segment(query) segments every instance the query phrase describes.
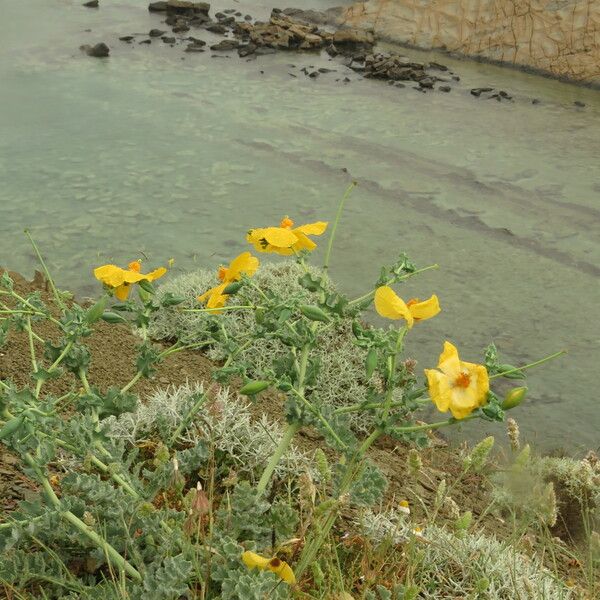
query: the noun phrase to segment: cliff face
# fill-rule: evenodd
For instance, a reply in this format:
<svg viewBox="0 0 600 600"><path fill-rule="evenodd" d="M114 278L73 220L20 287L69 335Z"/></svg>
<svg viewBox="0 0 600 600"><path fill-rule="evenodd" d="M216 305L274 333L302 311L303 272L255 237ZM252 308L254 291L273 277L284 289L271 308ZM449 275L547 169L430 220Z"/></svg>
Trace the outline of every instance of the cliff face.
<svg viewBox="0 0 600 600"><path fill-rule="evenodd" d="M339 20L348 26L371 29L380 37L428 49L439 48L469 56L483 58L541 70L555 76L586 83L600 84L600 0L370 0L345 7Z"/></svg>

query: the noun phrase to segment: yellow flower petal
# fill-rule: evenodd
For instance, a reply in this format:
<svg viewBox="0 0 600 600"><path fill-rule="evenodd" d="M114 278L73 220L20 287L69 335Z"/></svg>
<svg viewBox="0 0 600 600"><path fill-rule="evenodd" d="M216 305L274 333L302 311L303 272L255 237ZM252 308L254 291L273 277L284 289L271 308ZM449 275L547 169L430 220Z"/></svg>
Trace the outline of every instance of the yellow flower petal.
<svg viewBox="0 0 600 600"><path fill-rule="evenodd" d="M161 267L145 275L142 277L149 281L153 281L160 278L166 274L167 270L166 268L162 267Z"/></svg>
<svg viewBox="0 0 600 600"><path fill-rule="evenodd" d="M405 319L409 328L413 327L414 321L413 316L404 301L388 286L382 286L376 289L374 301L376 310L383 317L396 320L401 318Z"/></svg>
<svg viewBox="0 0 600 600"><path fill-rule="evenodd" d="M265 569L269 566L270 559L261 556L253 552L249 551L242 552L242 559L245 565L249 568L256 568Z"/></svg>
<svg viewBox="0 0 600 600"><path fill-rule="evenodd" d="M269 244L277 248L289 248L295 244L298 240L297 236L291 231L284 228L271 227L260 230L262 231L261 237Z"/></svg>
<svg viewBox="0 0 600 600"><path fill-rule="evenodd" d="M450 411L455 419L463 419L486 402L489 389L489 375L485 366L474 363L460 361L456 347L446 340L438 365L439 370L425 370L431 399L438 409L442 412Z"/></svg>
<svg viewBox="0 0 600 600"><path fill-rule="evenodd" d="M115 288L115 295L117 299L123 302L127 300L131 288L131 284L125 283Z"/></svg>
<svg viewBox="0 0 600 600"><path fill-rule="evenodd" d="M224 283L210 289L199 297L198 300L206 305L206 308L212 309L224 307L229 296L222 293L229 283ZM219 314L223 311L214 311L214 314Z"/></svg>
<svg viewBox="0 0 600 600"><path fill-rule="evenodd" d="M451 404L450 385L448 377L439 371L432 369L426 369L425 374L428 381L428 388L430 397L432 401L436 406L440 412L447 412Z"/></svg>
<svg viewBox="0 0 600 600"><path fill-rule="evenodd" d="M306 235L322 235L326 230L328 226L328 222L316 222L314 223L302 225L292 230L293 232L297 232L302 233Z"/></svg>
<svg viewBox="0 0 600 600"><path fill-rule="evenodd" d="M296 583L296 579L293 571L289 565L286 562L276 558L274 558L269 561L268 569L277 574L282 580L291 585Z"/></svg>
<svg viewBox="0 0 600 600"><path fill-rule="evenodd" d="M292 247L292 251L299 252L303 250L312 251L317 247L317 244L314 242L303 233L296 230L293 231L297 237L297 241Z"/></svg>
<svg viewBox="0 0 600 600"><path fill-rule="evenodd" d="M454 345L447 341L445 341L443 350L439 358L438 367L442 372L448 376L455 376L461 371L461 367L457 349Z"/></svg>
<svg viewBox="0 0 600 600"><path fill-rule="evenodd" d="M226 271L224 276L223 281L230 282L236 281L240 279L242 274L245 274L251 276L256 272L259 266L259 260L249 252L244 252L231 261L229 267Z"/></svg>
<svg viewBox="0 0 600 600"><path fill-rule="evenodd" d="M441 311L438 298L436 295L432 295L429 299L422 302L418 302L408 305L410 312L415 320L425 320L435 316Z"/></svg>

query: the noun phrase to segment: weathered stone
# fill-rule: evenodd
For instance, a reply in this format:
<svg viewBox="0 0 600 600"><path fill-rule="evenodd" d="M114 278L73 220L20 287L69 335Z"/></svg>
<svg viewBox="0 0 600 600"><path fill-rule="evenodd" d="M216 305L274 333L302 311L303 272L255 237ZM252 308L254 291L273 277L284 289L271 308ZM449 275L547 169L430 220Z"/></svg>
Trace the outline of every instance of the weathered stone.
<svg viewBox="0 0 600 600"><path fill-rule="evenodd" d="M119 40L122 41L129 43L134 39L134 36L132 35L129 35L125 36L119 37Z"/></svg>
<svg viewBox="0 0 600 600"><path fill-rule="evenodd" d="M600 38L597 33L600 16L600 3L596 0L465 0L446 0L442 2L432 2L420 0L404 0L400 2L385 0L359 1L346 7L335 17L338 24L373 31L378 36L426 49L439 48L469 56L538 69L558 77L564 77L579 81L600 84Z"/></svg>
<svg viewBox="0 0 600 600"><path fill-rule="evenodd" d="M98 8L99 6L99 0L91 0L89 1L84 3L83 5L84 7L93 8Z"/></svg>
<svg viewBox="0 0 600 600"><path fill-rule="evenodd" d="M156 29L151 29L148 35L151 37L160 37L166 33L167 32L162 30Z"/></svg>
<svg viewBox="0 0 600 600"><path fill-rule="evenodd" d="M225 39L216 44L211 46L211 50L216 51L229 51L237 49L240 45L239 41L231 39Z"/></svg>
<svg viewBox="0 0 600 600"><path fill-rule="evenodd" d="M334 57L338 55L339 54L334 44L332 43L333 44L329 44L325 49L325 50L329 56Z"/></svg>
<svg viewBox="0 0 600 600"><path fill-rule="evenodd" d="M364 31L356 29L340 29L333 34L333 42L336 46L343 45L370 45L374 44L374 37L372 33L368 31Z"/></svg>
<svg viewBox="0 0 600 600"><path fill-rule="evenodd" d="M434 79L430 77L425 77L419 81L419 86L423 88L431 89L434 87L435 79Z"/></svg>
<svg viewBox="0 0 600 600"><path fill-rule="evenodd" d="M140 46L142 44L147 45L151 44L151 40L150 39L146 39L139 42Z"/></svg>
<svg viewBox="0 0 600 600"><path fill-rule="evenodd" d="M205 2L193 2L186 0L168 0L166 4L166 9L168 12L172 12L180 14L203 13L207 15L210 9L210 4Z"/></svg>
<svg viewBox="0 0 600 600"><path fill-rule="evenodd" d="M197 53L206 51L203 47L204 43L203 45L192 43L186 47L185 52L192 53L196 52Z"/></svg>
<svg viewBox="0 0 600 600"><path fill-rule="evenodd" d="M227 28L223 25L218 23L211 23L210 25L206 25L204 28L208 31L214 33L223 35L227 32Z"/></svg>
<svg viewBox="0 0 600 600"><path fill-rule="evenodd" d="M108 57L110 52L109 47L105 43L101 42L92 46L90 45L84 45L79 48L85 52L88 56L101 58Z"/></svg>
<svg viewBox="0 0 600 600"><path fill-rule="evenodd" d="M493 91L493 88L485 87L481 87L483 88L475 88L471 89L470 93L474 96L476 97L480 97L482 93Z"/></svg>
<svg viewBox="0 0 600 600"><path fill-rule="evenodd" d="M167 10L167 2L165 1L157 1L155 2L151 2L148 7L149 12L163 12Z"/></svg>
<svg viewBox="0 0 600 600"><path fill-rule="evenodd" d="M164 43L169 44L175 44L176 42L176 37L164 36L161 38Z"/></svg>
<svg viewBox="0 0 600 600"><path fill-rule="evenodd" d="M240 57L244 57L248 56L252 54L257 50L257 46L252 43L247 44L242 46L239 46L237 50L238 54Z"/></svg>

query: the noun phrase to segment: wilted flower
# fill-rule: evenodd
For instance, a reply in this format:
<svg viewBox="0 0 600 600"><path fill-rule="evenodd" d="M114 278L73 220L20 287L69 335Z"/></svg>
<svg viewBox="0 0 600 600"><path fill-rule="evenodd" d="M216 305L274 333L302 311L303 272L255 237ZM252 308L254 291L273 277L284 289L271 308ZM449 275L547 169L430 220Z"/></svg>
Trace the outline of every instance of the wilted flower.
<svg viewBox="0 0 600 600"><path fill-rule="evenodd" d="M520 446L520 432L518 424L515 419L511 418L507 418L507 435L510 441L511 449L515 452L519 450Z"/></svg>
<svg viewBox="0 0 600 600"><path fill-rule="evenodd" d="M407 515L410 515L411 510L410 512L409 502L406 500L402 500L399 504L398 511L403 513Z"/></svg>
<svg viewBox="0 0 600 600"><path fill-rule="evenodd" d="M99 267L94 270L94 276L105 285L114 290L115 296L121 301L125 301L129 295L131 285L143 281L151 282L163 276L168 271L163 266L147 274L141 274L141 263L138 261L134 261L128 264L128 269L123 269L115 265L110 264Z"/></svg>
<svg viewBox="0 0 600 600"><path fill-rule="evenodd" d="M286 216L280 223L279 227L258 228L249 231L247 235L247 241L253 244L256 250L260 252L275 253L282 255L292 255L303 250L311 251L315 249L317 245L307 236L316 235L322 235L328 226L328 222L317 222L293 228L294 222Z"/></svg>
<svg viewBox="0 0 600 600"><path fill-rule="evenodd" d="M210 289L197 298L199 302L206 303L207 308L219 308L225 305L229 295L223 293L226 287L230 284L241 279L242 275L252 276L259 267L259 262L257 258L253 256L248 252L244 252L231 261L228 267L221 266L218 271L218 278L223 283Z"/></svg>
<svg viewBox="0 0 600 600"><path fill-rule="evenodd" d="M412 299L405 303L394 291L390 286L382 286L376 289L374 300L376 309L379 315L389 319L402 319L406 320L408 328L412 328L415 322L432 318L440 312L440 308L438 299L436 295L432 295L428 300L422 301L418 299Z"/></svg>
<svg viewBox="0 0 600 600"><path fill-rule="evenodd" d="M439 358L438 370L426 369L425 374L427 378L430 397L439 410L443 412L450 410L454 418L459 419L464 418L477 408L485 404L489 387L489 378L486 368L482 365L464 362L459 359L458 352L454 345L447 341L444 345L444 349Z"/></svg>
<svg viewBox="0 0 600 600"><path fill-rule="evenodd" d="M420 474L422 467L422 460L420 454L416 449L411 448L408 453L407 463L409 472L411 476L416 478Z"/></svg>
<svg viewBox="0 0 600 600"><path fill-rule="evenodd" d="M242 559L245 565L249 568L258 568L262 570L267 570L271 571L280 577L285 582L289 584L294 584L296 580L294 573L290 566L285 562L276 557L270 558L266 558L250 551L245 551L242 555Z"/></svg>

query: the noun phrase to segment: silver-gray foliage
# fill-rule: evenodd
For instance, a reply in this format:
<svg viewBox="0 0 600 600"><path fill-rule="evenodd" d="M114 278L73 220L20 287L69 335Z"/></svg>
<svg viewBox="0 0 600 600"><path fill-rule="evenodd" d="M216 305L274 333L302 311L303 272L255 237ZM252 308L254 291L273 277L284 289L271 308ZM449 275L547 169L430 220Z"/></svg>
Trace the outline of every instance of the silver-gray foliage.
<svg viewBox="0 0 600 600"><path fill-rule="evenodd" d="M225 388L219 388L210 392L213 397L203 406L182 434L183 441L191 447L212 438L216 449L227 455L230 463L239 474L254 474L264 467L281 437L280 427L263 415L257 420L252 418L248 408L249 404ZM109 436L133 446L140 441L153 437L159 430L163 435L166 430L174 433L196 398L205 391L202 384L197 383L157 390L132 413L126 413L117 418L111 417L106 420L109 425ZM277 469L278 476L294 475L312 468L308 457L292 446L284 456Z"/></svg>
<svg viewBox="0 0 600 600"><path fill-rule="evenodd" d="M350 320L344 320L337 325L320 333L314 353L320 364L320 370L312 391L314 399L326 406L338 407L365 401L367 397L367 384L364 365L366 352L355 345ZM208 338L207 331L211 322L218 318L229 335L242 339L251 334L255 327L254 314L250 311L239 311L225 312L215 317L208 314L164 310L157 313L150 325L150 335L156 339L179 339L188 343L196 343ZM318 295L303 288L297 280L305 273L301 266L290 261L262 265L252 280L263 290L269 290L284 297L294 295L305 299L306 303L316 303ZM188 299L182 306L187 308L198 307L196 297L218 283L214 271L201 270L191 273L187 273L168 281L159 288L157 292L159 299L168 292ZM237 360L253 366L249 376L263 377L275 360L287 354L288 350L278 339L256 339L238 355ZM369 431L368 419L364 414L359 417L351 416L353 428L358 431ZM210 359L223 360L227 355L222 345L212 345L208 352ZM253 301L259 304L261 299L258 291L246 287L244 293ZM318 269L308 267L312 275L323 275ZM332 283L327 283L329 291L336 291Z"/></svg>

